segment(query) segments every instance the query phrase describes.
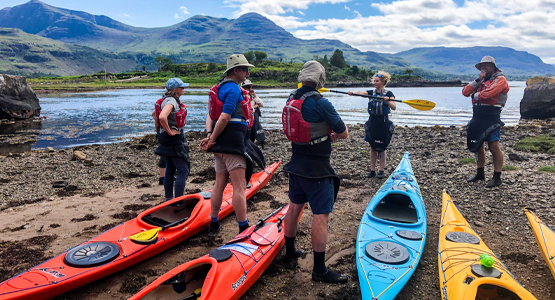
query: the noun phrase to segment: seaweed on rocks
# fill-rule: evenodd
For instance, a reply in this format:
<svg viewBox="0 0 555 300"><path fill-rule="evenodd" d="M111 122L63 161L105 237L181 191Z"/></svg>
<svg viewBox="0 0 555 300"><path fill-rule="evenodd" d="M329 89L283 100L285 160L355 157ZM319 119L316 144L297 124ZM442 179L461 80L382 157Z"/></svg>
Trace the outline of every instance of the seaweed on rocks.
<svg viewBox="0 0 555 300"><path fill-rule="evenodd" d="M120 293L131 294L135 294L139 292L146 284L146 277L136 274L131 274L125 278L119 290Z"/></svg>
<svg viewBox="0 0 555 300"><path fill-rule="evenodd" d="M5 241L0 242L0 282L14 276L19 273L36 265L49 258L45 253L45 251L48 247L57 237L56 235L49 235L47 236L38 236L20 241Z"/></svg>

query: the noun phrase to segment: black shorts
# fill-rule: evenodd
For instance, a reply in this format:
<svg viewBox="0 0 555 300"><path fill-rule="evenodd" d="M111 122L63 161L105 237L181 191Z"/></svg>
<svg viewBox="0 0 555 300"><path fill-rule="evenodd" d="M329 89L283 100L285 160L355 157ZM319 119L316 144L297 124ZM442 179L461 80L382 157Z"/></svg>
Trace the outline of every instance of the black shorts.
<svg viewBox="0 0 555 300"><path fill-rule="evenodd" d="M334 202L334 182L332 177L315 179L302 177L296 175L290 174L289 181L289 197L291 202L297 204L302 204L309 202L313 215L332 213Z"/></svg>

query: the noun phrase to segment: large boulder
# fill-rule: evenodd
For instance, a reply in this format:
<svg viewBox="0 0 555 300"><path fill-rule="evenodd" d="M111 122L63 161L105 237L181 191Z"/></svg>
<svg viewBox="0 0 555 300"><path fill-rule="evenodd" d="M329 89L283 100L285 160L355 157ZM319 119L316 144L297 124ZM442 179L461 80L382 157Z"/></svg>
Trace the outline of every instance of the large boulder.
<svg viewBox="0 0 555 300"><path fill-rule="evenodd" d="M25 77L19 76L0 74L0 119L25 119L40 115L41 108L39 104L39 100L34 92L28 84Z"/></svg>
<svg viewBox="0 0 555 300"><path fill-rule="evenodd" d="M527 80L527 86L520 104L520 110L521 118L526 119L542 119L555 117L555 78L539 77L535 77Z"/></svg>

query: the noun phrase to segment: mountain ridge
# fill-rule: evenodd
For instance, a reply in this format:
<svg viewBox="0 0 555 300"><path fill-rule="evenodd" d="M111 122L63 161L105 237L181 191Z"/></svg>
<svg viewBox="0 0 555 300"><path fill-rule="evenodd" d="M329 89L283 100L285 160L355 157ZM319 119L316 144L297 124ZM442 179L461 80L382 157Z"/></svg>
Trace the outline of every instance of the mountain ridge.
<svg viewBox="0 0 555 300"><path fill-rule="evenodd" d="M153 58L157 56L169 57L175 63L212 62L223 62L230 53L242 53L253 50L263 51L267 53L269 59L302 62L326 55L330 57L336 49L342 50L347 63L374 70L384 69L390 72L401 73L408 69L412 69L416 75L420 75L430 78L443 79L459 75L475 74L474 64L481 59L483 52L496 57L506 74L527 76L547 74L555 74L555 67L542 62L540 58L532 54L504 47L481 47L457 48L439 47L417 48L393 54L387 54L369 51L363 52L340 41L323 39L309 40L301 40L263 16L255 13L247 13L236 19L217 18L209 16L196 15L171 26L152 28L134 27L101 15L55 7L38 0L32 0L24 4L12 7L7 7L0 10L0 27L18 28L28 33L66 43L97 49L100 56L112 51L115 55L134 56L137 61L135 67L145 65L150 69L154 68Z"/></svg>

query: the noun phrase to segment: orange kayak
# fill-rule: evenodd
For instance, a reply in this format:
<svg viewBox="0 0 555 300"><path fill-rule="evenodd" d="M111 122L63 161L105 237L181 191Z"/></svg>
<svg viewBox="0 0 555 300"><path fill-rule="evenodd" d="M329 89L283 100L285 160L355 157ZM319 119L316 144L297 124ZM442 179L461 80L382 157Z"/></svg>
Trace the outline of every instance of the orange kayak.
<svg viewBox="0 0 555 300"><path fill-rule="evenodd" d="M182 196L163 203L139 214L136 218L116 226L87 241L80 244L43 263L32 268L12 278L0 283L0 299L30 299L34 300L47 299L96 280L131 266L176 245L207 228L210 222L210 191L197 194ZM263 171L253 174L246 191L246 197L249 198L266 185L280 164L276 162ZM219 217L223 218L233 211L232 201L233 187L229 183L225 189ZM157 233L146 240L142 241L129 238L143 232L153 232Z"/></svg>
<svg viewBox="0 0 555 300"><path fill-rule="evenodd" d="M288 210L289 205L278 209L261 221L243 232L226 244L204 256L181 265L166 273L128 300L135 300L142 299L147 300L164 299L168 300L187 299L203 300L207 299L222 300L239 299L256 281L266 269L284 245L284 231L281 223Z"/></svg>
<svg viewBox="0 0 555 300"><path fill-rule="evenodd" d="M465 300L495 299L504 300L518 299L523 300L537 300L534 296L523 287L501 261L488 247L461 214L452 201L447 191L444 189L439 237L438 254L439 276L442 299Z"/></svg>
<svg viewBox="0 0 555 300"><path fill-rule="evenodd" d="M547 264L554 278L555 278L555 257L553 256L555 252L555 232L551 229L529 209L525 208L524 210L529 221L532 230L534 234L535 238L540 250L541 255Z"/></svg>

